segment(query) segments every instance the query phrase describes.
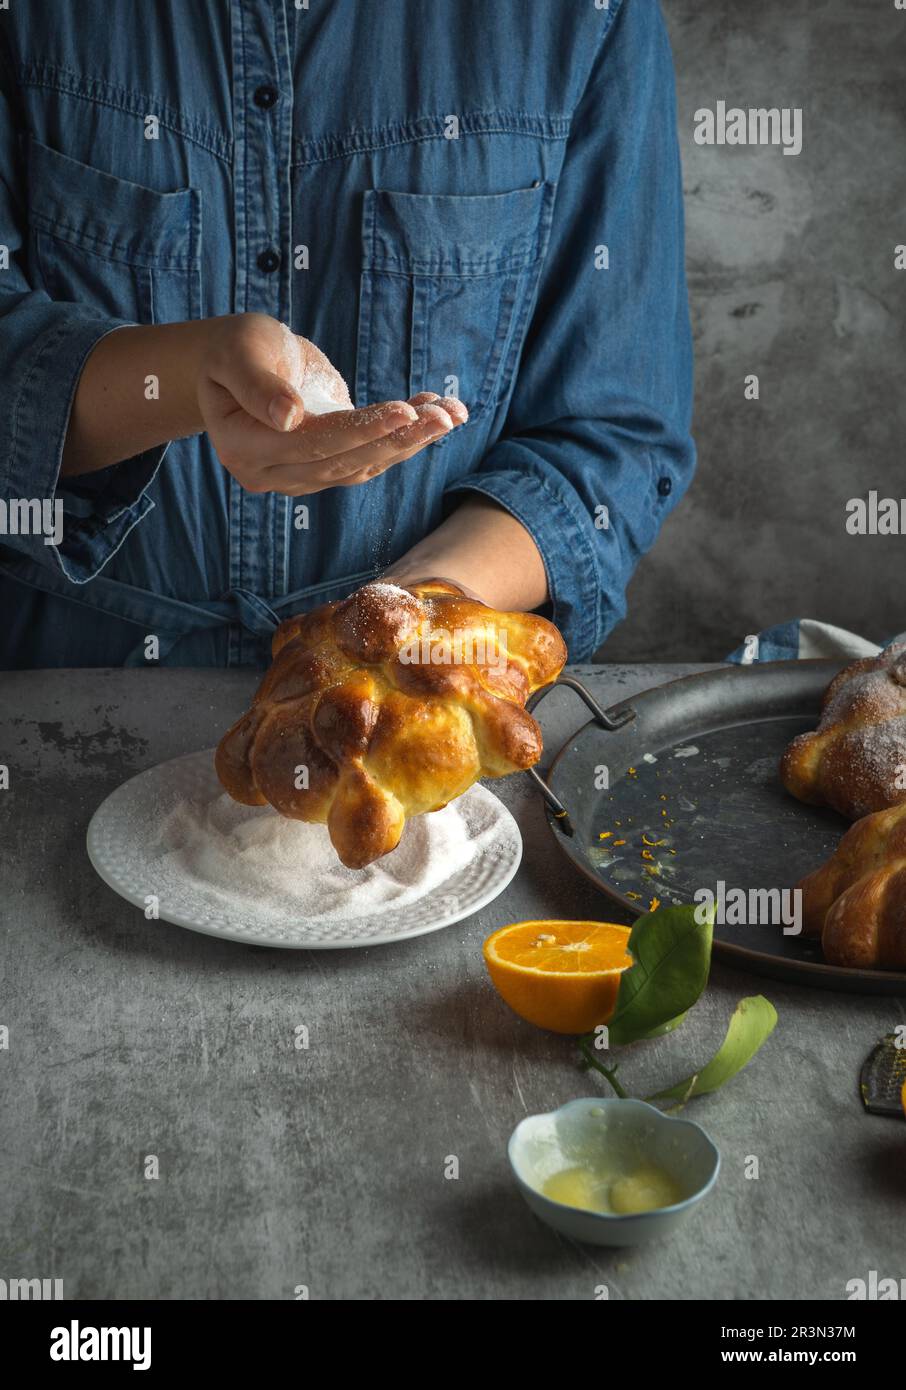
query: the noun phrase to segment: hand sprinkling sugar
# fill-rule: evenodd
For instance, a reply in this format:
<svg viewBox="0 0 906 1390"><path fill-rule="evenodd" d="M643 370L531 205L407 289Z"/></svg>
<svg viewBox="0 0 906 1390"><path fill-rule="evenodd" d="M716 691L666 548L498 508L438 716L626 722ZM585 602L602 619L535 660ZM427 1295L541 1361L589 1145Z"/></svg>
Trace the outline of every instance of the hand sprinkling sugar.
<svg viewBox="0 0 906 1390"><path fill-rule="evenodd" d="M344 379L320 348L275 319L258 313L211 319L206 327L197 385L198 403L207 433L221 463L248 492L304 497L329 488L362 485L417 453L467 420L468 412L460 401L426 392L406 400L389 400L355 408Z"/></svg>

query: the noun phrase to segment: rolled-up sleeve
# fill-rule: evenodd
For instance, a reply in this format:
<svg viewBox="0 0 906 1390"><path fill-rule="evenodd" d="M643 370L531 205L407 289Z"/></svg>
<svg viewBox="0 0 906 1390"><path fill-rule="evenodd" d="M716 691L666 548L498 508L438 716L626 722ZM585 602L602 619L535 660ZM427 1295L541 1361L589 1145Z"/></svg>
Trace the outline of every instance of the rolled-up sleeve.
<svg viewBox="0 0 906 1390"><path fill-rule="evenodd" d="M96 310L73 303L55 301L28 280L26 182L12 85L0 52L0 498L6 523L0 534L0 543L42 564L61 569L70 580L83 583L97 574L136 524L155 504L145 495L167 448L163 445L124 462L80 478L60 479L60 466L73 401L84 363L101 338L132 321L109 318ZM49 509L62 502L62 540L45 544L45 534L21 534L21 526L9 522L25 515L52 515Z"/></svg>
<svg viewBox="0 0 906 1390"><path fill-rule="evenodd" d="M684 262L683 206L672 57L657 0L625 0L608 8L609 21L587 85L573 115L538 296L503 433L474 472L449 487L449 496L475 490L499 502L530 531L547 571L553 619L564 633L572 660L587 659L626 613L625 588L639 559L652 545L663 521L688 486L696 460L691 436L692 352Z"/></svg>

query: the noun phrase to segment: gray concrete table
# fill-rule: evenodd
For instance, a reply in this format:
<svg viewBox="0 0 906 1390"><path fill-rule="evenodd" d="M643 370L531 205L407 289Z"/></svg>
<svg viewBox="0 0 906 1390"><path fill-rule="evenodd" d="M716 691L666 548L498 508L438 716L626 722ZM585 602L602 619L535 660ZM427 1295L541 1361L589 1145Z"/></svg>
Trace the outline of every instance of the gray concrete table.
<svg viewBox="0 0 906 1390"><path fill-rule="evenodd" d="M857 1097L856 1070L875 1040L904 1017L900 1000L824 993L752 978L715 965L707 993L679 1033L625 1051L620 1075L636 1095L693 1070L716 1046L738 997L763 990L779 1008L780 1024L762 1053L724 1092L694 1102L688 1113L705 1126L723 1152L719 1187L685 1228L664 1244L613 1252L569 1243L535 1221L512 1184L504 1147L519 1118L600 1089L578 1066L575 1043L525 1025L501 1003L485 975L480 943L496 926L526 917L611 917L609 904L574 873L551 839L539 799L525 776L494 784L522 827L526 856L515 881L491 907L444 931L388 947L332 952L277 951L219 941L146 919L96 878L84 851L85 830L93 810L118 783L164 759L212 745L244 706L257 678L249 672L150 670L0 674L0 760L10 768L10 789L0 792L0 910L3 950L0 1022L9 1028L9 1050L1 1051L0 1238L4 1277L60 1277L71 1298L291 1299L302 1284L314 1299L593 1299L602 1284L614 1299L842 1299L851 1277L905 1275L906 1131L897 1121L865 1116ZM579 670L605 704L698 667L609 667ZM553 752L585 715L571 696L558 690L542 706L547 746ZM309 1028L308 1051L293 1046L298 1023ZM159 1178L144 1176L147 1154L159 1156ZM459 1179L444 1177L449 1155L459 1158ZM744 1176L749 1155L759 1158L759 1179Z"/></svg>

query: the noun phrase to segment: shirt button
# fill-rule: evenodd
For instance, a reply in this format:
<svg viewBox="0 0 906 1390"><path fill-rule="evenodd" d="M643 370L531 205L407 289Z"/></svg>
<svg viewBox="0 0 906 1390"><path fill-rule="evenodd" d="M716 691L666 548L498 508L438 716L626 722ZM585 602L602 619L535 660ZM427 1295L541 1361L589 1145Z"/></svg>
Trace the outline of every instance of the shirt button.
<svg viewBox="0 0 906 1390"><path fill-rule="evenodd" d="M658 495L662 497L666 497L672 492L672 479L668 476L663 476L658 480L657 489Z"/></svg>
<svg viewBox="0 0 906 1390"><path fill-rule="evenodd" d="M258 268L264 273L272 273L279 267L281 258L279 253L274 248L269 248L260 253L257 259Z"/></svg>
<svg viewBox="0 0 906 1390"><path fill-rule="evenodd" d="M272 108L277 102L279 95L278 91L273 85L265 84L257 88L253 95L254 103L259 107L266 110Z"/></svg>

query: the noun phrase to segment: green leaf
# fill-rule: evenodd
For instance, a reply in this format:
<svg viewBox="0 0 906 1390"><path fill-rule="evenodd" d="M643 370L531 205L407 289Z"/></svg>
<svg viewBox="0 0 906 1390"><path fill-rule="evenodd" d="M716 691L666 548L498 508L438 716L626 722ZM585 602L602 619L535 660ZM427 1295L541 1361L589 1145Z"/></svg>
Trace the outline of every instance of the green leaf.
<svg viewBox="0 0 906 1390"><path fill-rule="evenodd" d="M682 1104L695 1096L710 1093L718 1089L745 1067L771 1034L777 1022L777 1014L773 1005L762 995L742 999L733 1013L723 1042L714 1057L698 1072L668 1088L646 1098L650 1100L676 1099Z"/></svg>
<svg viewBox="0 0 906 1390"><path fill-rule="evenodd" d="M636 962L622 974L616 1006L609 1025L609 1045L620 1045L657 1035L678 1026L686 1012L700 996L708 980L713 930L713 909L703 914L701 908L690 905L660 909L639 918L631 931L627 945ZM696 914L703 915L704 921L696 921Z"/></svg>
<svg viewBox="0 0 906 1390"><path fill-rule="evenodd" d="M689 1011L687 1010L674 1018L651 1030L643 1035L643 1040L647 1040L656 1038L672 1032L681 1025L687 1016Z"/></svg>

